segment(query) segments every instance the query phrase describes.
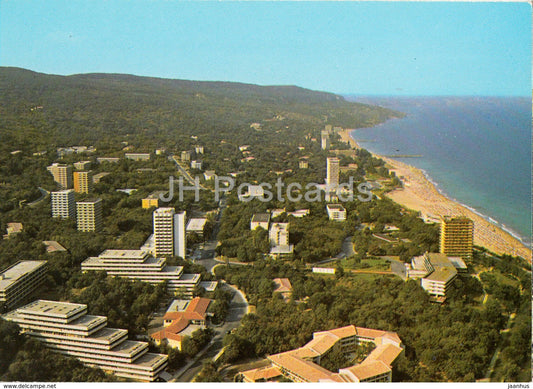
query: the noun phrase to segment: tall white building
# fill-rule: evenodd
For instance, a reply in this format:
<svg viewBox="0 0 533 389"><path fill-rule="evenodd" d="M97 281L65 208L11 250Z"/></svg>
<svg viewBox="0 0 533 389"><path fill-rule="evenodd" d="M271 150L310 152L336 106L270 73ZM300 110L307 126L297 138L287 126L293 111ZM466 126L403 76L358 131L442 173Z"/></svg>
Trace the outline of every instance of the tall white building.
<svg viewBox="0 0 533 389"><path fill-rule="evenodd" d="M329 189L336 190L339 185L339 178L340 162L337 157L328 157L327 160L326 184Z"/></svg>
<svg viewBox="0 0 533 389"><path fill-rule="evenodd" d="M128 340L128 331L124 329L107 328L107 317L87 315L87 305L43 300L38 300L2 316L6 320L15 322L20 326L23 332L43 343L45 347L52 349L56 352L76 358L85 365L97 367L121 377L144 381L154 381L168 364L168 356L161 354L148 353L148 343Z"/></svg>
<svg viewBox="0 0 533 389"><path fill-rule="evenodd" d="M51 192L51 201L52 217L56 218L57 217L64 219L67 218L76 218L76 204L75 199L74 190L70 189L66 190Z"/></svg>
<svg viewBox="0 0 533 389"><path fill-rule="evenodd" d="M162 207L155 210L153 214L153 225L155 252L156 258L172 256L179 256L185 259L186 253L185 226L185 221L186 215L185 211L180 213L176 213L174 208Z"/></svg>
<svg viewBox="0 0 533 389"><path fill-rule="evenodd" d="M328 150L330 147L330 142L329 133L326 131L322 131L321 134L321 146L322 150Z"/></svg>
<svg viewBox="0 0 533 389"><path fill-rule="evenodd" d="M150 255L144 250L114 250L110 249L103 252L97 257L91 257L85 260L81 265L82 272L91 271L105 271L110 276L115 276L139 280L153 284L167 283L167 291L174 293L180 293L187 297L192 297L194 291L201 280L201 274L187 274L183 273L183 267L166 265L166 260L163 258L155 258Z"/></svg>

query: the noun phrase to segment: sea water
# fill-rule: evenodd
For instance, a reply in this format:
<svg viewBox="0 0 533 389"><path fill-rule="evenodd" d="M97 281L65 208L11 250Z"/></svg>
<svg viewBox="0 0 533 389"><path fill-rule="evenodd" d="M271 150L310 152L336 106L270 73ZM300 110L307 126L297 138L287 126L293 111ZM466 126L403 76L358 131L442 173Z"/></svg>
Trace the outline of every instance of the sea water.
<svg viewBox="0 0 533 389"><path fill-rule="evenodd" d="M531 137L532 107L531 97L368 97L346 96L347 100L381 106L403 112L407 116L401 119L393 119L375 127L354 130L351 135L361 146L375 153L386 156L403 156L393 158L421 169L444 195L463 204L521 240L531 247L531 225L532 199L531 195L532 141Z"/></svg>

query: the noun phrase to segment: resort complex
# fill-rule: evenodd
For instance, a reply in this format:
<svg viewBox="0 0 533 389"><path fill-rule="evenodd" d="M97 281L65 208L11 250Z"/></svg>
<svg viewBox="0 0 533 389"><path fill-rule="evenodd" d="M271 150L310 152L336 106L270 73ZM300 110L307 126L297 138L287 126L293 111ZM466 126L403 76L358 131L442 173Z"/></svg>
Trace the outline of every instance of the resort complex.
<svg viewBox="0 0 533 389"><path fill-rule="evenodd" d="M473 252L474 232L474 221L466 217L454 217L446 216L441 218L440 231L440 252L448 256L460 257L466 260L472 259Z"/></svg>
<svg viewBox="0 0 533 389"><path fill-rule="evenodd" d="M81 271L106 271L109 276L114 276L130 278L154 284L160 284L166 282L167 290L172 293L179 293L190 298L201 279L201 274L187 274L183 273L183 267L179 266L170 266L166 265L166 259L162 258L155 258L143 250L106 250L97 257L91 257L85 260L81 266Z"/></svg>
<svg viewBox="0 0 533 389"><path fill-rule="evenodd" d="M393 364L403 351L402 342L396 333L359 327L351 325L344 327L313 333L313 339L300 348L281 353L268 356L271 366L240 372L237 377L245 382L274 381L282 376L294 382L325 382L391 382ZM320 366L321 360L331 351L336 348L346 356L353 356L358 347L370 343L376 347L361 363L341 369L337 372L331 372Z"/></svg>
<svg viewBox="0 0 533 389"><path fill-rule="evenodd" d="M162 371L166 368L168 357L162 354L148 353L148 343L128 340L128 331L123 329L107 328L107 317L87 315L87 305L43 300L38 300L2 316L6 320L11 321L19 325L23 332L40 341L45 346L59 353L74 357L86 365L98 367L121 377L142 381L154 381Z"/></svg>

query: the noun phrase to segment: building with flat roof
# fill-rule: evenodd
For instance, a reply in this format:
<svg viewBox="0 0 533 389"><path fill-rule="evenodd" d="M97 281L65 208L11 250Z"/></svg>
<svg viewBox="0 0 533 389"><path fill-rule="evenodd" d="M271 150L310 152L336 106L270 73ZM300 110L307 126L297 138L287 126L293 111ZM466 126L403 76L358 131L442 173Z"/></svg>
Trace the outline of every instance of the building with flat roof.
<svg viewBox="0 0 533 389"><path fill-rule="evenodd" d="M148 197L142 199L142 208L144 209L148 209L152 207L158 207L162 204L161 203L160 195L165 194L166 194L166 191L155 191L151 193L147 196Z"/></svg>
<svg viewBox="0 0 533 389"><path fill-rule="evenodd" d="M191 159L191 152L189 151L182 151L181 154L181 161L184 162L189 162Z"/></svg>
<svg viewBox="0 0 533 389"><path fill-rule="evenodd" d="M313 333L313 339L301 348L268 356L271 366L240 372L237 377L246 382L256 382L256 378L262 381L272 380L283 376L294 382L321 382L325 383L374 382L392 382L392 365L403 351L402 342L396 333L359 327L351 325L344 327ZM376 347L361 363L335 372L330 371L320 366L321 360L335 348L347 356L353 354L360 343L373 343Z"/></svg>
<svg viewBox="0 0 533 389"><path fill-rule="evenodd" d="M110 174L109 172L100 172L102 173L98 173L93 176L93 183L95 184L99 183L101 179Z"/></svg>
<svg viewBox="0 0 533 389"><path fill-rule="evenodd" d="M334 191L339 187L339 182L340 160L336 157L327 157L326 176L326 185L327 191Z"/></svg>
<svg viewBox="0 0 533 389"><path fill-rule="evenodd" d="M67 189L72 188L72 166L64 164L54 163L46 168L53 175L54 181L58 184L61 189Z"/></svg>
<svg viewBox="0 0 533 389"><path fill-rule="evenodd" d="M48 253L59 252L63 252L67 251L59 242L55 241L44 241L42 242L46 247L46 249Z"/></svg>
<svg viewBox="0 0 533 389"><path fill-rule="evenodd" d="M201 170L202 168L202 161L197 160L193 160L190 165L191 169L196 169Z"/></svg>
<svg viewBox="0 0 533 389"><path fill-rule="evenodd" d="M217 176L214 170L206 170L204 173L204 177L206 181L214 180Z"/></svg>
<svg viewBox="0 0 533 389"><path fill-rule="evenodd" d="M461 217L455 217L445 216L441 218L440 233L440 252L448 256L459 257L465 260L471 260L473 256L474 226L474 222L470 218L459 216Z"/></svg>
<svg viewBox="0 0 533 389"><path fill-rule="evenodd" d="M76 171L73 173L74 185L74 191L78 193L88 193L92 191L93 187L93 175L92 171Z"/></svg>
<svg viewBox="0 0 533 389"><path fill-rule="evenodd" d="M329 150L330 146L330 140L329 133L326 131L322 131L321 134L321 149L324 150Z"/></svg>
<svg viewBox="0 0 533 389"><path fill-rule="evenodd" d="M150 160L150 154L148 153L125 153L124 155L126 159L129 159L135 161L145 161Z"/></svg>
<svg viewBox="0 0 533 389"><path fill-rule="evenodd" d="M74 191L73 189L66 190L51 192L51 207L52 217L64 219L69 218L76 218L76 205Z"/></svg>
<svg viewBox="0 0 533 389"><path fill-rule="evenodd" d="M199 235L203 236L204 232L204 229L207 222L207 218L191 218L188 222L186 228L186 233L195 233Z"/></svg>
<svg viewBox="0 0 533 389"><path fill-rule="evenodd" d="M150 335L158 346L162 341L166 341L171 347L175 347L181 350L182 343L186 330L191 326L197 326L193 329L203 328L207 325L208 313L207 312L212 300L207 298L195 297L186 304L185 308L174 311L168 311L164 316L164 328Z"/></svg>
<svg viewBox="0 0 533 389"><path fill-rule="evenodd" d="M177 256L185 258L186 254L185 223L186 213L185 211L178 213L177 214L174 208L166 207L158 208L153 212L153 231L156 257L164 257Z"/></svg>
<svg viewBox="0 0 533 389"><path fill-rule="evenodd" d="M23 302L44 282L47 271L47 265L46 261L20 261L5 269L0 275L0 309L12 309Z"/></svg>
<svg viewBox="0 0 533 389"><path fill-rule="evenodd" d="M309 168L309 164L308 160L304 159L303 159L299 161L299 169L307 169Z"/></svg>
<svg viewBox="0 0 533 389"><path fill-rule="evenodd" d="M85 232L100 232L103 226L102 209L102 199L89 199L82 201L76 202L77 216L77 227L78 231Z"/></svg>
<svg viewBox="0 0 533 389"><path fill-rule="evenodd" d="M88 160L84 161L75 162L73 167L77 170L85 170L89 169L91 165L91 161Z"/></svg>
<svg viewBox="0 0 533 389"><path fill-rule="evenodd" d="M293 252L294 246L289 243L289 223L272 223L270 227L269 233L269 237L271 245L271 249L270 254L276 257L284 255L288 255Z"/></svg>
<svg viewBox="0 0 533 389"><path fill-rule="evenodd" d="M250 223L250 230L254 230L260 227L267 231L269 230L270 217L270 213L255 213L257 214L253 214Z"/></svg>
<svg viewBox="0 0 533 389"><path fill-rule="evenodd" d="M193 293L201 280L201 274L189 274L183 273L183 266L170 266L166 264L166 259L162 258L154 258L150 254L143 250L116 250L105 250L97 257L91 257L82 262L81 267L81 271L105 271L110 276L115 276L139 280L153 284L158 284L166 282L168 291L175 294L182 294L187 297L192 297Z"/></svg>
<svg viewBox="0 0 533 389"><path fill-rule="evenodd" d="M346 211L344 207L342 205L338 204L327 204L326 207L329 219L331 220L338 221L345 221L346 219Z"/></svg>
<svg viewBox="0 0 533 389"><path fill-rule="evenodd" d="M453 283L459 271L466 271L466 266L460 258L450 258L443 254L439 253L430 253L426 252L423 256L412 257L411 264L405 264L406 271L402 275L395 271L400 277L405 278L420 279L422 288L430 295L433 301L441 303L446 300L446 294L449 288Z"/></svg>
<svg viewBox="0 0 533 389"><path fill-rule="evenodd" d="M120 159L121 158L115 157L97 157L97 162L100 163L106 162L113 163L118 163Z"/></svg>
<svg viewBox="0 0 533 389"><path fill-rule="evenodd" d="M168 365L168 355L148 353L148 343L128 340L128 331L124 329L107 328L107 317L87 315L87 305L43 300L38 300L2 316L4 319L18 324L24 333L39 341L46 347L58 353L74 357L87 366L96 367L121 377L142 381L155 381Z"/></svg>

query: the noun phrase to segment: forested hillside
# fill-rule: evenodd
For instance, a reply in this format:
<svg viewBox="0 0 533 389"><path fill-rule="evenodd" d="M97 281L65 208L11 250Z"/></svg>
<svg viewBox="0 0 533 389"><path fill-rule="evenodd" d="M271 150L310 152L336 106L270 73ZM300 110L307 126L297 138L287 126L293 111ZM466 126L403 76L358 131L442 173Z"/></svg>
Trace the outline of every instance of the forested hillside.
<svg viewBox="0 0 533 389"><path fill-rule="evenodd" d="M91 143L97 147L118 136L135 136L134 143L148 147L160 143L168 144L169 138L179 140L179 136L208 135L220 138L247 135L241 131L250 132L250 123L261 123L265 131L289 126L287 135L294 131L305 131L327 123L348 127L368 126L400 114L386 109L348 102L341 97L333 94L308 90L293 86L262 86L222 82L204 82L160 79L127 75L101 74L90 74L67 76L46 75L22 69L2 67L0 71L0 129L3 140L1 147L26 149L30 147L45 148L51 145L55 146Z"/></svg>

